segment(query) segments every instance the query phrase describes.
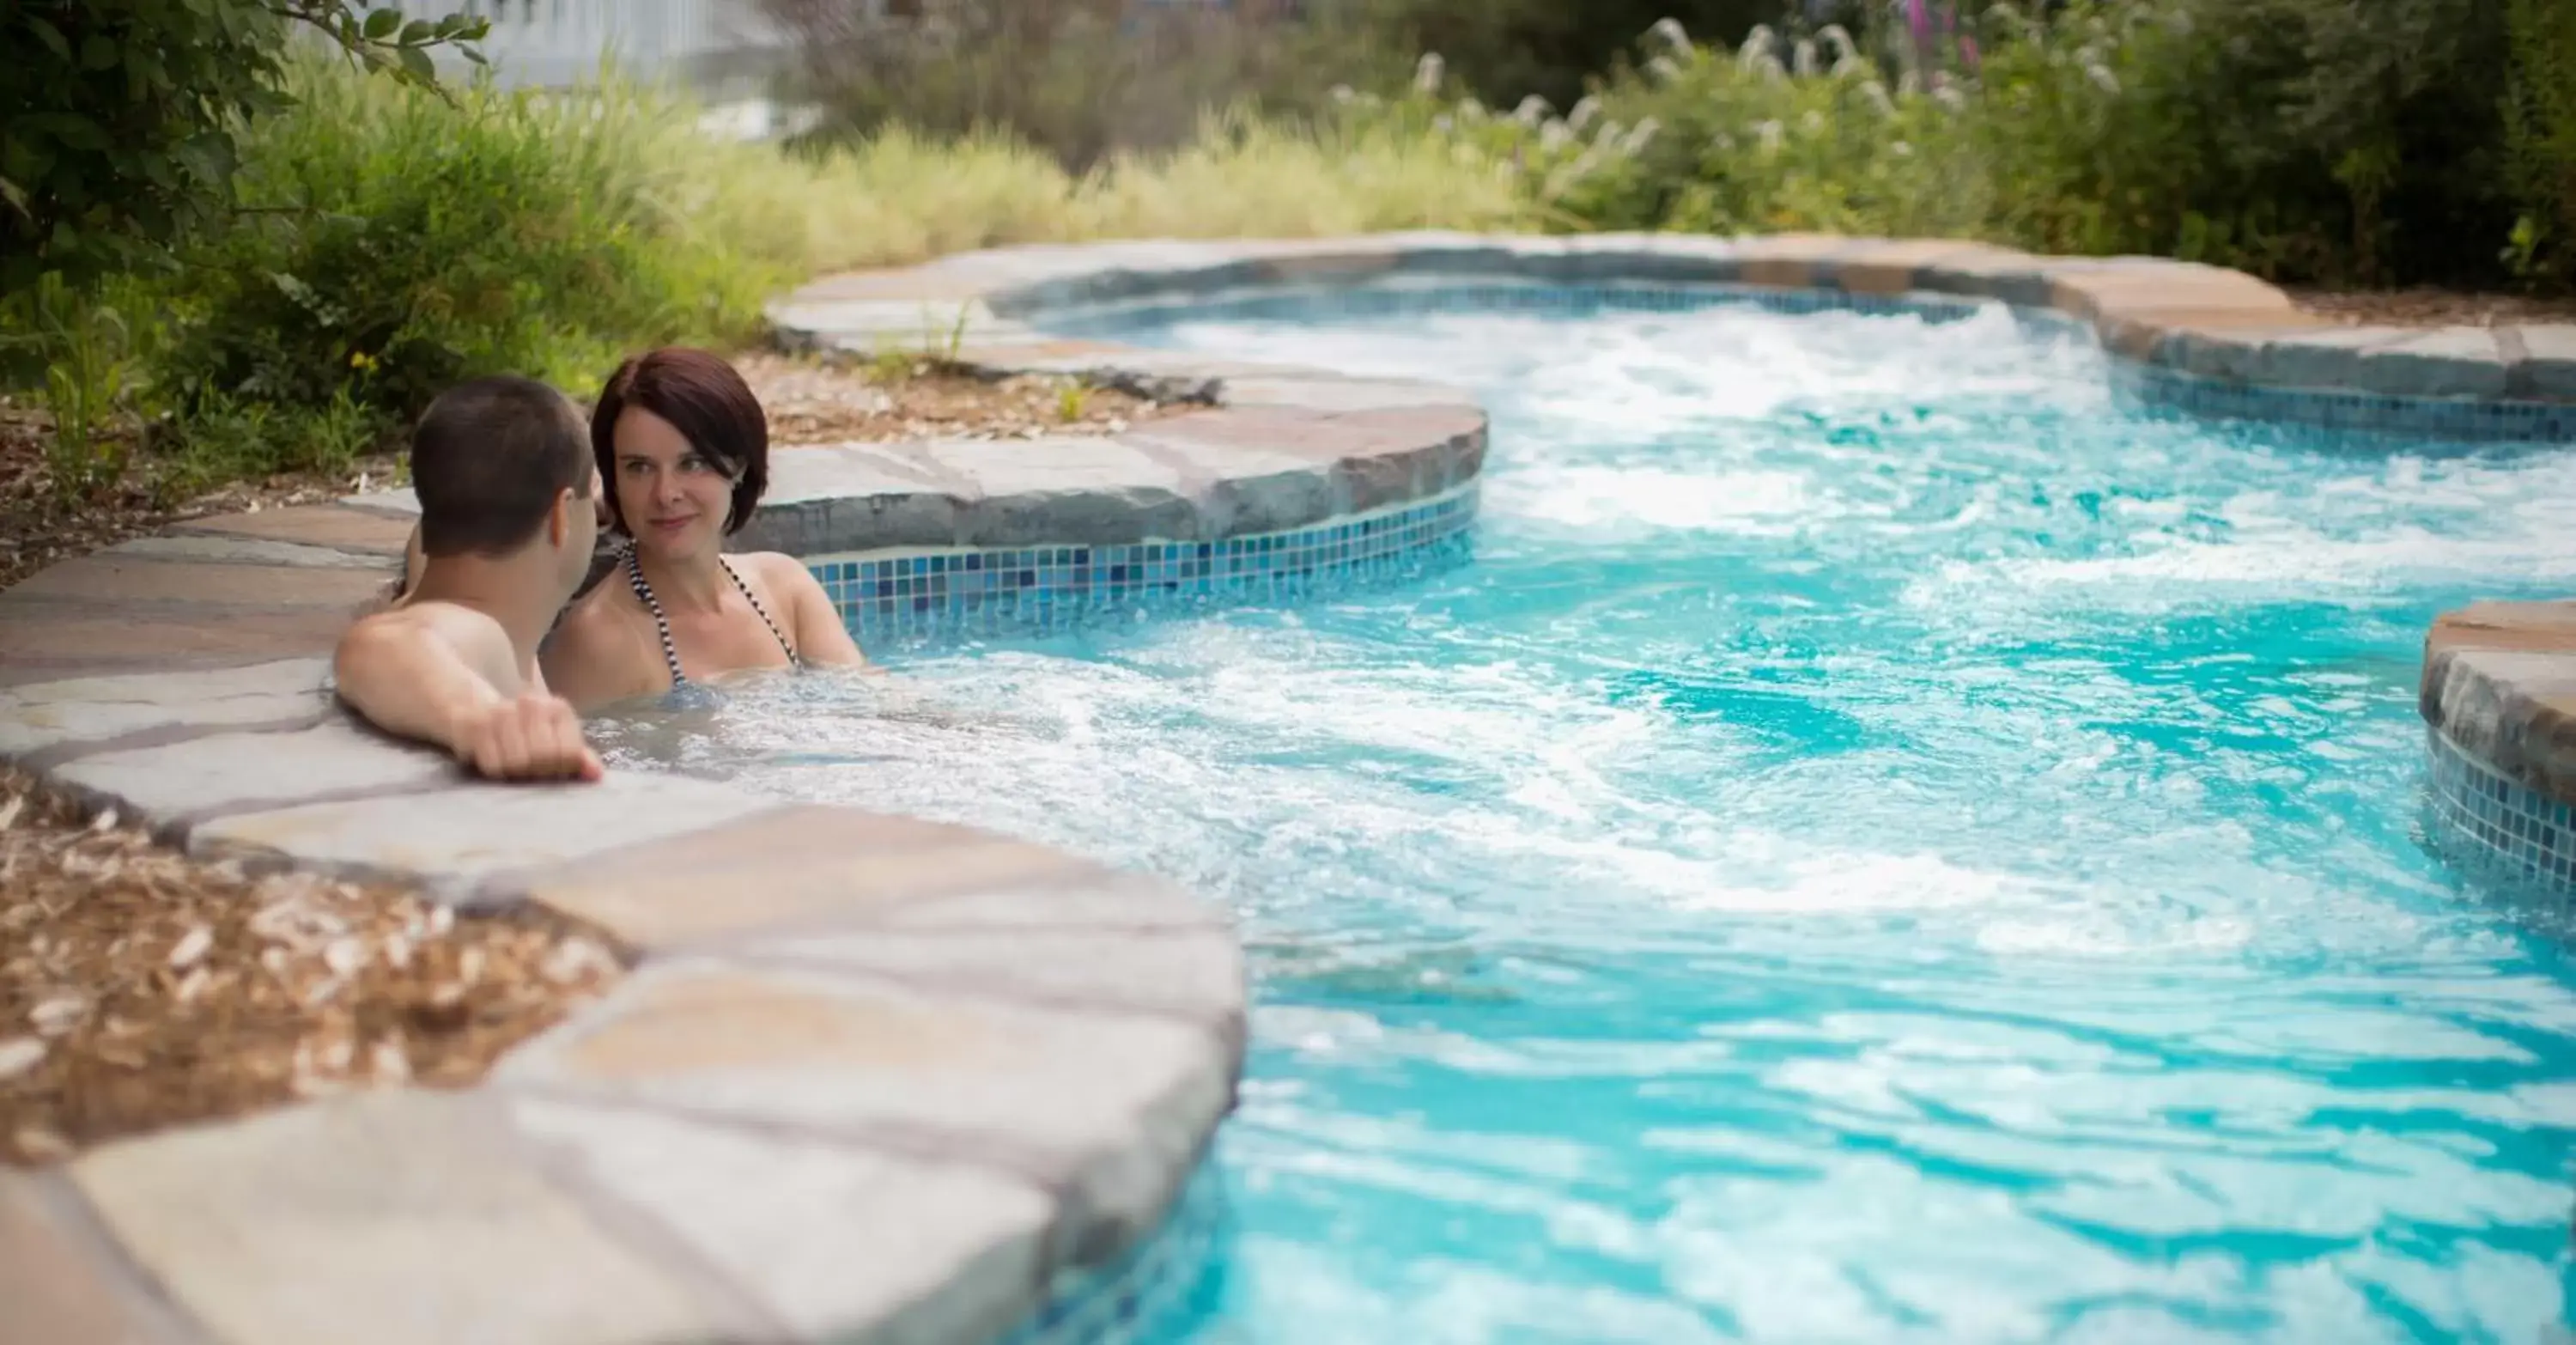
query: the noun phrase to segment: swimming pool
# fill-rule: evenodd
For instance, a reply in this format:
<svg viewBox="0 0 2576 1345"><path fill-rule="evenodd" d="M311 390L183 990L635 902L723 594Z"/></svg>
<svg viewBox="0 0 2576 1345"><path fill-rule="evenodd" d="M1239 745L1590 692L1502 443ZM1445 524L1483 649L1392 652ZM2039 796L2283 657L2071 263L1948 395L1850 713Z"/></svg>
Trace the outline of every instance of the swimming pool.
<svg viewBox="0 0 2576 1345"><path fill-rule="evenodd" d="M2422 840L2414 670L2430 616L2473 597L2555 596L2576 581L2576 452L2342 440L2139 417L2119 409L2091 340L1988 311L1962 321L1725 306L1694 311L1131 320L1120 339L1469 385L1495 416L1473 559L1398 585L1061 636L904 652L896 688L800 681L748 686L710 720L609 725L613 754L735 774L764 790L989 825L1164 874L1229 902L1243 920L1257 982L1250 1071L1216 1156L1231 1221L1195 1338L1211 1341L2533 1340L2568 1313L2576 990L2553 914L2442 862Z"/></svg>

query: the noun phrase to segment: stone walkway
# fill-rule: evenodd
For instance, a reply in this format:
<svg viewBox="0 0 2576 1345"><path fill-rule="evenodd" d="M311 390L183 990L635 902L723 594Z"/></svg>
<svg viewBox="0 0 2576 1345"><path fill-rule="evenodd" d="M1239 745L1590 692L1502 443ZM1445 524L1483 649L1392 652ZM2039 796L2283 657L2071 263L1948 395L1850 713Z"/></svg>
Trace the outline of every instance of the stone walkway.
<svg viewBox="0 0 2576 1345"><path fill-rule="evenodd" d="M464 781L443 758L376 738L335 708L321 655L393 574L411 502L397 495L210 520L53 567L0 596L0 754L155 826L193 852L406 881L460 905L541 902L615 934L642 964L608 999L516 1053L476 1090L355 1095L109 1145L51 1170L0 1172L0 1342L221 1341L242 1345L994 1340L1162 1221L1230 1105L1244 1047L1244 967L1226 919L1195 897L1043 848L927 821L776 802L704 780L622 773L595 787L508 788ZM2237 273L2150 260L2056 261L1945 241L1404 236L1289 244L1150 243L995 251L807 286L773 313L787 342L867 353L964 329L963 360L984 370L1076 373L1205 408L1097 440L856 446L781 453L770 499L745 541L804 554L1243 537L1432 498L1471 485L1484 459L1485 417L1465 397L1437 386L1052 339L1038 323L1051 308L1143 296L1427 276L1818 288L1874 298L1928 290L2052 309L2092 324L2122 357L2223 386L2518 401L2549 417L2576 400L2576 328L2398 330L2330 326ZM2427 662L2427 717L2534 788L2576 798L2576 618L2555 606L2447 618Z"/></svg>

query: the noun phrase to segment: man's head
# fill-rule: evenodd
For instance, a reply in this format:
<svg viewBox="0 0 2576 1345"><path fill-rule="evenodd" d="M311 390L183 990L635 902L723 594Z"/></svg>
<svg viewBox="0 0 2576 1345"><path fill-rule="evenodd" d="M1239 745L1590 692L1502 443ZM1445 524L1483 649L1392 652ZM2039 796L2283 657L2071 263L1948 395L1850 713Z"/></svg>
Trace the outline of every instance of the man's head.
<svg viewBox="0 0 2576 1345"><path fill-rule="evenodd" d="M420 541L429 563L462 555L504 561L542 550L567 592L578 582L590 558L597 522L592 499L594 477L586 423L567 398L542 382L513 376L493 376L462 383L437 397L414 428L411 451L413 486L421 506Z"/></svg>

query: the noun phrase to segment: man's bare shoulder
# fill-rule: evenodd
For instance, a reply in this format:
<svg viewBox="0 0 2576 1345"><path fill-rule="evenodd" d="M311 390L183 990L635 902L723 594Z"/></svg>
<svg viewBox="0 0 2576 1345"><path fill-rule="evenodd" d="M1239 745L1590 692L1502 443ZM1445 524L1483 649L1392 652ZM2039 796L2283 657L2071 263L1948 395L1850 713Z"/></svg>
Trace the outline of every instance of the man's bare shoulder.
<svg viewBox="0 0 2576 1345"><path fill-rule="evenodd" d="M494 617L474 608L453 602L413 600L358 618L342 636L338 652L343 656L370 644L385 644L427 638L445 643L463 661L498 690L512 694L523 682L506 629Z"/></svg>
<svg viewBox="0 0 2576 1345"><path fill-rule="evenodd" d="M493 616L460 603L424 603L416 598L357 619L339 642L402 631L406 634L434 634L461 649L510 649L510 635Z"/></svg>

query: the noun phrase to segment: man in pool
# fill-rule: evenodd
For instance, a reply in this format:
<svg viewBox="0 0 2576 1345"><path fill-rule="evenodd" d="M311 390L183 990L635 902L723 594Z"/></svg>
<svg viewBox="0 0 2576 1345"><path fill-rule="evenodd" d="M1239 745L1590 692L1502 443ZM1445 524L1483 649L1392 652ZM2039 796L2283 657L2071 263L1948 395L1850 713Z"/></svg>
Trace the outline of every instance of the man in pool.
<svg viewBox="0 0 2576 1345"><path fill-rule="evenodd" d="M537 663L537 647L589 570L596 533L595 479L586 424L570 401L543 383L516 377L488 377L460 384L435 400L414 429L411 448L412 482L421 507L418 568L390 608L359 619L341 639L334 658L339 695L362 716L388 733L441 746L480 776L512 780L598 780L603 770L570 704L549 692Z"/></svg>

